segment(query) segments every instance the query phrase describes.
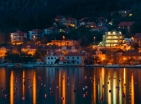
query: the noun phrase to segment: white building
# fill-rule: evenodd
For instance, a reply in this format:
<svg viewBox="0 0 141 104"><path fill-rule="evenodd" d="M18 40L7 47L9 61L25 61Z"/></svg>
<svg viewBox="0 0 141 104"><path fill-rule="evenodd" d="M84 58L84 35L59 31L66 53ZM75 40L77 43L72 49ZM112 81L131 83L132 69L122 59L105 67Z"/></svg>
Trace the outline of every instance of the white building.
<svg viewBox="0 0 141 104"><path fill-rule="evenodd" d="M61 52L52 52L48 53L47 51L46 62L47 65L53 65L58 63L55 63L57 59L62 60L66 59L65 58L64 54ZM59 64L59 61L58 62Z"/></svg>
<svg viewBox="0 0 141 104"><path fill-rule="evenodd" d="M25 37L26 40L27 38L27 33L21 32L22 31L17 31L9 34L11 34L11 40L12 44L14 42L23 42Z"/></svg>
<svg viewBox="0 0 141 104"><path fill-rule="evenodd" d="M44 32L42 30L36 29L32 29L34 30L29 31L29 39L31 40L35 40L41 38L45 37L44 36Z"/></svg>
<svg viewBox="0 0 141 104"><path fill-rule="evenodd" d="M82 57L81 53L77 52L71 52L65 55L61 52L49 52L51 53L47 53L46 62L47 65L56 65L54 64L58 65L56 64L61 65L80 65L84 62L82 62Z"/></svg>
<svg viewBox="0 0 141 104"><path fill-rule="evenodd" d="M71 65L75 65L82 64L82 57L80 53L78 52L71 52L65 55L65 59L68 60L68 63L66 64Z"/></svg>

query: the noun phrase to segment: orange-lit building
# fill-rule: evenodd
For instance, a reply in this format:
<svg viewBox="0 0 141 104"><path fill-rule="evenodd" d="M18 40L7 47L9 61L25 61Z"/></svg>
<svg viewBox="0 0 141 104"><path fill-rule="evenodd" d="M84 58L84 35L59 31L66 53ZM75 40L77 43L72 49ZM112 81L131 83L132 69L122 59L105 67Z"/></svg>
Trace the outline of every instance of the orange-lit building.
<svg viewBox="0 0 141 104"><path fill-rule="evenodd" d="M18 44L16 45L21 44L22 44L25 38L26 40L27 38L27 33L26 33L19 31L15 31L17 32L10 33L11 39L11 43L14 44Z"/></svg>
<svg viewBox="0 0 141 104"><path fill-rule="evenodd" d="M141 45L141 33L136 33L134 38L134 42L138 44L140 47Z"/></svg>
<svg viewBox="0 0 141 104"><path fill-rule="evenodd" d="M74 40L51 40L51 43L47 43L47 45L51 45L64 46L77 46L78 44L78 42Z"/></svg>
<svg viewBox="0 0 141 104"><path fill-rule="evenodd" d="M4 47L4 46L0 48L0 57L4 58L5 57L5 53L11 50L10 49L9 47Z"/></svg>
<svg viewBox="0 0 141 104"><path fill-rule="evenodd" d="M27 52L29 54L34 55L39 46L34 44L30 45L26 44L23 44L21 48L21 51L26 53Z"/></svg>

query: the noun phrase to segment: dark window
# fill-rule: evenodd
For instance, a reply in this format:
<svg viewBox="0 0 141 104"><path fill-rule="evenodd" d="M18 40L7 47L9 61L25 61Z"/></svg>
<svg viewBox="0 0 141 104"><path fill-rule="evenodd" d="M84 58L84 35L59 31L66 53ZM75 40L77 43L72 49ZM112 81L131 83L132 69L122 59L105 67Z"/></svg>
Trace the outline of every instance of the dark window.
<svg viewBox="0 0 141 104"><path fill-rule="evenodd" d="M74 57L71 58L74 59Z"/></svg>
<svg viewBox="0 0 141 104"><path fill-rule="evenodd" d="M50 58L53 59L53 57Z"/></svg>
<svg viewBox="0 0 141 104"><path fill-rule="evenodd" d="M50 57L47 58L50 59Z"/></svg>
<svg viewBox="0 0 141 104"><path fill-rule="evenodd" d="M63 64L66 64L66 62L63 62Z"/></svg>
<svg viewBox="0 0 141 104"><path fill-rule="evenodd" d="M79 59L79 57L76 58Z"/></svg>
<svg viewBox="0 0 141 104"><path fill-rule="evenodd" d="M76 62L79 64L79 61Z"/></svg>
<svg viewBox="0 0 141 104"><path fill-rule="evenodd" d="M69 57L66 58L69 59Z"/></svg>

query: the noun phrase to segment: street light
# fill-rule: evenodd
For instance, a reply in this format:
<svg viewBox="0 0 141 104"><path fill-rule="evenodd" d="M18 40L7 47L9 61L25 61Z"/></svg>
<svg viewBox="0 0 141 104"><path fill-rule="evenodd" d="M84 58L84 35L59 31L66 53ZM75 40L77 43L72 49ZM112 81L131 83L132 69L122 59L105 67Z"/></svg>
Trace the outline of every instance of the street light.
<svg viewBox="0 0 141 104"><path fill-rule="evenodd" d="M34 42L35 40L35 35L33 36L34 38Z"/></svg>
<svg viewBox="0 0 141 104"><path fill-rule="evenodd" d="M94 38L94 46L95 44L95 36Z"/></svg>
<svg viewBox="0 0 141 104"><path fill-rule="evenodd" d="M65 40L65 36L63 36L63 40Z"/></svg>
<svg viewBox="0 0 141 104"><path fill-rule="evenodd" d="M131 47L131 51L132 49L134 37L131 37L131 42L132 40Z"/></svg>

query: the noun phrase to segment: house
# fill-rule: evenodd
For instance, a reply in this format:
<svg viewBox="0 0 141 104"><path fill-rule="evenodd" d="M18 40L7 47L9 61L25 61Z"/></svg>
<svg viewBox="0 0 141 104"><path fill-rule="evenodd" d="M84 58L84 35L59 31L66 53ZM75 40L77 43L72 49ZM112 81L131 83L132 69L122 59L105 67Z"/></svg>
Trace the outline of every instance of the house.
<svg viewBox="0 0 141 104"><path fill-rule="evenodd" d="M62 51L65 55L65 53L74 52L78 52L81 48L77 46L59 46L59 48L54 51Z"/></svg>
<svg viewBox="0 0 141 104"><path fill-rule="evenodd" d="M100 26L104 26L108 23L106 21L100 20L97 25Z"/></svg>
<svg viewBox="0 0 141 104"><path fill-rule="evenodd" d="M86 28L95 28L96 27L96 23L94 22L86 22L85 25Z"/></svg>
<svg viewBox="0 0 141 104"><path fill-rule="evenodd" d="M78 42L74 40L51 40L51 43L47 43L47 45L51 45L62 46L78 46Z"/></svg>
<svg viewBox="0 0 141 104"><path fill-rule="evenodd" d="M118 29L125 29L129 31L130 31L131 27L134 22L120 22L118 25Z"/></svg>
<svg viewBox="0 0 141 104"><path fill-rule="evenodd" d="M27 39L27 33L25 33L21 31L18 30L18 31L11 33L10 32L11 36L10 34L11 38L11 43L16 44L22 44L24 41L24 39Z"/></svg>
<svg viewBox="0 0 141 104"><path fill-rule="evenodd" d="M61 18L65 18L63 17L65 16L59 15L55 17L55 21L58 22L60 22Z"/></svg>
<svg viewBox="0 0 141 104"><path fill-rule="evenodd" d="M98 17L96 20L96 22L103 21L107 22L107 19L104 17Z"/></svg>
<svg viewBox="0 0 141 104"><path fill-rule="evenodd" d="M70 65L77 65L82 64L82 56L80 52L71 52L67 54L66 53L65 58L68 62L65 64Z"/></svg>
<svg viewBox="0 0 141 104"><path fill-rule="evenodd" d="M131 17L132 15L132 10L118 10L120 11L116 11L123 17L124 17L128 16ZM110 14L112 15L117 12L112 12Z"/></svg>
<svg viewBox="0 0 141 104"><path fill-rule="evenodd" d="M70 26L76 28L77 28L77 20L74 18L61 18L60 23L60 24L64 25L68 27Z"/></svg>
<svg viewBox="0 0 141 104"><path fill-rule="evenodd" d="M140 48L141 46L141 33L136 33L134 37L134 41L136 44L137 42Z"/></svg>
<svg viewBox="0 0 141 104"><path fill-rule="evenodd" d="M96 27L91 29L91 31L98 31L103 33L108 32L108 28L105 26L96 26Z"/></svg>
<svg viewBox="0 0 141 104"><path fill-rule="evenodd" d="M46 64L49 65L51 65L58 64L60 60L64 60L65 58L64 54L61 52L47 52L46 60ZM58 59L58 63L57 61Z"/></svg>
<svg viewBox="0 0 141 104"><path fill-rule="evenodd" d="M44 30L44 34L47 35L55 33L59 33L59 29L58 29L54 27L50 27L45 29Z"/></svg>
<svg viewBox="0 0 141 104"><path fill-rule="evenodd" d="M64 33L69 34L70 30L66 29L60 29L60 34L61 32Z"/></svg>
<svg viewBox="0 0 141 104"><path fill-rule="evenodd" d="M21 51L26 53L27 52L29 54L34 55L39 46L35 44L23 44L21 48Z"/></svg>
<svg viewBox="0 0 141 104"><path fill-rule="evenodd" d="M101 50L97 49L97 50L93 52L95 53L91 56L96 57L96 56L99 57L100 60L103 61L106 59L106 55L107 51L105 50Z"/></svg>
<svg viewBox="0 0 141 104"><path fill-rule="evenodd" d="M6 53L6 52L10 51L10 47L6 46L2 46L1 48L0 46L0 57L3 58L7 55L5 55Z"/></svg>
<svg viewBox="0 0 141 104"><path fill-rule="evenodd" d="M44 32L42 30L38 29L34 29L30 31L29 32L29 38L30 40L34 40L35 41L37 39L43 38L44 36Z"/></svg>
<svg viewBox="0 0 141 104"><path fill-rule="evenodd" d="M89 17L84 17L86 18L81 18L79 21L79 26L81 26L85 25L85 23L89 21L89 19L88 21Z"/></svg>
<svg viewBox="0 0 141 104"><path fill-rule="evenodd" d="M120 31L109 31L104 33L106 34L104 35L103 36L103 46L117 46L124 45L124 37Z"/></svg>

